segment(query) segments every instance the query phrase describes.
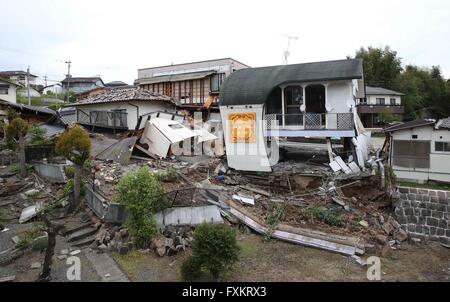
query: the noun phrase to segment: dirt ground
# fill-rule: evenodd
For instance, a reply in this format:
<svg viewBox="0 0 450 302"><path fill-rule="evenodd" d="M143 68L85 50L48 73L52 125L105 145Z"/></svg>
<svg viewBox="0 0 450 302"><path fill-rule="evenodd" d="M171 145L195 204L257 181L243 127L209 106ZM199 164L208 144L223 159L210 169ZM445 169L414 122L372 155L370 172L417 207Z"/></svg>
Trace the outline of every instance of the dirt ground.
<svg viewBox="0 0 450 302"><path fill-rule="evenodd" d="M239 234L238 241L241 248L240 261L234 266L234 270L221 278L221 281L247 281L252 282L265 281L269 282L284 281L367 281L366 274L367 268L353 262L350 258L337 254L275 240L264 242L261 236L253 234ZM391 257L381 259L382 281L437 281L450 282L450 250L434 243L403 246L404 250L396 250ZM139 251L135 251L125 256L113 254L114 258L122 269L132 281L150 282L159 281L181 281L180 268L183 261L189 255L189 251L170 257L160 258L151 252ZM206 274L201 281L208 281Z"/></svg>

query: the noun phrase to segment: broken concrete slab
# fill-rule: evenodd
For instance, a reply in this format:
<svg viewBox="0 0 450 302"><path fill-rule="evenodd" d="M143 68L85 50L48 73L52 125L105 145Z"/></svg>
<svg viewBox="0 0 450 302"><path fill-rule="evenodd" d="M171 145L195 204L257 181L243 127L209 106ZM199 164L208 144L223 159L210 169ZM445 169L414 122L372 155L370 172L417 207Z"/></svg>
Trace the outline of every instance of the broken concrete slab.
<svg viewBox="0 0 450 302"><path fill-rule="evenodd" d="M35 171L41 176L53 183L65 183L67 182L67 178L64 171L64 167L68 165L66 164L56 164L46 163L36 162L38 163L33 163L32 165Z"/></svg>
<svg viewBox="0 0 450 302"><path fill-rule="evenodd" d="M32 269L39 269L41 267L41 263L39 262L33 262L30 267Z"/></svg>
<svg viewBox="0 0 450 302"><path fill-rule="evenodd" d="M163 211L156 214L155 216L158 226L162 227L171 225L176 226L189 225L193 226L198 225L205 223L223 223L223 219L221 216L219 207L212 205L207 206L197 207L191 207L169 208Z"/></svg>
<svg viewBox="0 0 450 302"><path fill-rule="evenodd" d="M233 199L238 201L245 205L253 205L255 204L254 200L255 199L250 197L246 197L236 194L235 193L232 197Z"/></svg>
<svg viewBox="0 0 450 302"><path fill-rule="evenodd" d="M41 209L42 205L42 203L38 203L35 205L33 205L26 208L22 211L19 219L19 223L24 223L30 220L36 216L38 211Z"/></svg>
<svg viewBox="0 0 450 302"><path fill-rule="evenodd" d="M348 165L351 170L354 174L358 174L361 173L361 169L359 167L356 163L352 161L352 163L351 161Z"/></svg>
<svg viewBox="0 0 450 302"><path fill-rule="evenodd" d="M96 155L95 159L106 160L111 160L120 164L125 165L129 164L130 158L137 139L136 135L131 137L127 137L120 140L114 143Z"/></svg>
<svg viewBox="0 0 450 302"><path fill-rule="evenodd" d="M337 172L341 170L342 170L342 169L338 163L336 162L338 161L333 161L329 163L329 165L333 171L333 172Z"/></svg>

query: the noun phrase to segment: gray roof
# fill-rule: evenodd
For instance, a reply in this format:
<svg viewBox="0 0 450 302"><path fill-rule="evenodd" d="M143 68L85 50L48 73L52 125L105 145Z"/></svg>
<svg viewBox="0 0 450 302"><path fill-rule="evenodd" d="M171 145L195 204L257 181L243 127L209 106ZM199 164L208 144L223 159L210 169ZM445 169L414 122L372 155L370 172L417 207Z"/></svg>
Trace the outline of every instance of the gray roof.
<svg viewBox="0 0 450 302"><path fill-rule="evenodd" d="M54 116L56 113L57 112L49 108L37 106L20 104L18 103L13 103L2 100L1 104L4 105L12 107L21 111L32 111L36 113L36 114L39 113L46 114Z"/></svg>
<svg viewBox="0 0 450 302"><path fill-rule="evenodd" d="M171 97L156 93L148 90L133 87L131 88L123 88L112 89L102 94L97 95L85 98L76 103L70 104L70 106L86 105L102 103L120 102L137 101L163 101L167 102L174 103L174 101Z"/></svg>
<svg viewBox="0 0 450 302"><path fill-rule="evenodd" d="M436 120L428 119L418 119L409 122L401 123L396 124L392 126L390 126L384 129L384 132L391 132L399 130L409 129L429 125L434 125L435 121Z"/></svg>
<svg viewBox="0 0 450 302"><path fill-rule="evenodd" d="M383 88L379 87L374 87L366 86L366 95L385 95L402 96L406 94L399 92Z"/></svg>
<svg viewBox="0 0 450 302"><path fill-rule="evenodd" d="M19 70L15 70L17 71L0 71L0 76L8 77L15 76L26 76L27 74L27 72ZM31 78L32 77L39 77L30 73Z"/></svg>
<svg viewBox="0 0 450 302"><path fill-rule="evenodd" d="M176 74L160 76L138 79L134 83L141 84L150 84L168 82L172 82L188 80L200 79L212 74L216 73L216 71L205 71L201 72L196 72L188 73Z"/></svg>
<svg viewBox="0 0 450 302"><path fill-rule="evenodd" d="M110 87L125 86L129 86L128 84L122 81L111 81L113 82L109 82L105 84L106 87Z"/></svg>
<svg viewBox="0 0 450 302"><path fill-rule="evenodd" d="M68 81L68 79L70 79L70 83L95 83L99 80L103 83L102 79L99 77L71 77L70 78L66 78L60 82L63 83L67 83Z"/></svg>
<svg viewBox="0 0 450 302"><path fill-rule="evenodd" d="M449 129L450 131L450 117L449 117L442 119L437 122L436 127L438 129Z"/></svg>
<svg viewBox="0 0 450 302"><path fill-rule="evenodd" d="M356 79L363 79L362 59L346 59L344 60L328 61L278 66L254 68L242 69L235 72L227 78L221 88L219 100L219 105L263 104L274 88L282 84L297 82L305 82L335 80Z"/></svg>
<svg viewBox="0 0 450 302"><path fill-rule="evenodd" d="M58 116L62 123L66 125L71 125L76 123L77 119L76 112L76 108L74 107L63 107L58 110Z"/></svg>

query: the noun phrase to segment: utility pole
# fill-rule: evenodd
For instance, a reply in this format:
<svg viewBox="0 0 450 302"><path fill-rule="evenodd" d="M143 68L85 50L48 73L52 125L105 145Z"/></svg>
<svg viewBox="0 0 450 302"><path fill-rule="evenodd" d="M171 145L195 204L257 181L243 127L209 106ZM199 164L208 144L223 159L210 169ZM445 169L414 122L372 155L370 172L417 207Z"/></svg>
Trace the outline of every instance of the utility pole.
<svg viewBox="0 0 450 302"><path fill-rule="evenodd" d="M45 86L43 87L47 87L47 75L44 76Z"/></svg>
<svg viewBox="0 0 450 302"><path fill-rule="evenodd" d="M297 37L284 34L280 34L288 39L287 48L286 46L286 51L284 53L284 57L285 61L284 59L286 66L288 63L288 58L290 54L289 49L290 45L290 41L292 40L296 40L299 38Z"/></svg>
<svg viewBox="0 0 450 302"><path fill-rule="evenodd" d="M30 88L30 79L29 81L30 73L30 68L28 65L27 70L27 75L26 79L27 83L27 89L28 101L28 105L31 105Z"/></svg>
<svg viewBox="0 0 450 302"><path fill-rule="evenodd" d="M70 80L70 73L71 63L72 63L69 58L65 63L68 64L68 68L67 81L66 98L67 103L69 100L69 96Z"/></svg>

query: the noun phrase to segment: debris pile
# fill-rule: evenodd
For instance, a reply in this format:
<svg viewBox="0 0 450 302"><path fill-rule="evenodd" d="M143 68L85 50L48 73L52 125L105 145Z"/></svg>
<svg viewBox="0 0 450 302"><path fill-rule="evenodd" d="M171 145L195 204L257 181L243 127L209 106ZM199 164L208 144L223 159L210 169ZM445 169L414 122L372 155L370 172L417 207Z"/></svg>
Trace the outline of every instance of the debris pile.
<svg viewBox="0 0 450 302"><path fill-rule="evenodd" d="M193 231L194 229L190 226L167 226L162 232L162 234L157 236L153 238L150 245L150 249L154 252L161 257L166 256L172 256L186 250L186 247L190 246L193 239Z"/></svg>

